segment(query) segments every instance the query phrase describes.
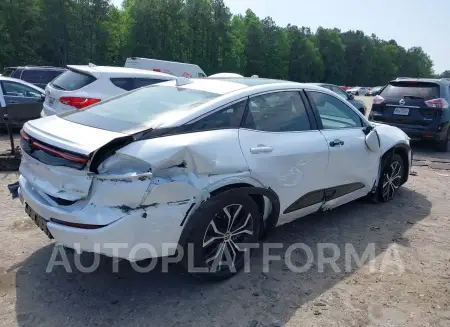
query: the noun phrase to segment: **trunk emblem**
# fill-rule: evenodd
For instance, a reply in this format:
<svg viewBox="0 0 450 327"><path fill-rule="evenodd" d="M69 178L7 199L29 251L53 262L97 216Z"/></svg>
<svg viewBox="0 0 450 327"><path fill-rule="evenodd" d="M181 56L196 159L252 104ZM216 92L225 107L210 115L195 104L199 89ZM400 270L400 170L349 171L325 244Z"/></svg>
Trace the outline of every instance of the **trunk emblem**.
<svg viewBox="0 0 450 327"><path fill-rule="evenodd" d="M400 105L404 105L405 104L405 100L403 99L402 98L399 102Z"/></svg>

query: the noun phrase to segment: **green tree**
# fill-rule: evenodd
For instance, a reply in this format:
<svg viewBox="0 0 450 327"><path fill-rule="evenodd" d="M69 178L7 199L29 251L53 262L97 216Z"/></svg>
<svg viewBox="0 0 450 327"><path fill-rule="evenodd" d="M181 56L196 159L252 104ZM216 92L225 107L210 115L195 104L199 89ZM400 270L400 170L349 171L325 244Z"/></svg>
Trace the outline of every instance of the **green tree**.
<svg viewBox="0 0 450 327"><path fill-rule="evenodd" d="M288 74L288 79L293 81L304 82L310 81L314 82L322 80L323 76L323 70L324 70L322 58L318 48L317 49L313 41L309 39L305 33L305 29L301 30L296 26L288 26L287 31L289 42Z"/></svg>

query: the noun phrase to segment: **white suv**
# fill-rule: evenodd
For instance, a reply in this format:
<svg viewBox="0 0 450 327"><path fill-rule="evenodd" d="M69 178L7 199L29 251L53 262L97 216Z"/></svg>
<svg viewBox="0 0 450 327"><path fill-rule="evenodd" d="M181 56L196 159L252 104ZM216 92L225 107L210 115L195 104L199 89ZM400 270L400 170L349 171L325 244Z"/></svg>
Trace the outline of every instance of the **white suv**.
<svg viewBox="0 0 450 327"><path fill-rule="evenodd" d="M45 93L46 97L41 114L41 117L52 115L75 109L82 109L88 106L116 95L142 87L174 79L177 77L167 74L137 69L129 68L91 65L67 65L68 70L58 77L45 88Z"/></svg>

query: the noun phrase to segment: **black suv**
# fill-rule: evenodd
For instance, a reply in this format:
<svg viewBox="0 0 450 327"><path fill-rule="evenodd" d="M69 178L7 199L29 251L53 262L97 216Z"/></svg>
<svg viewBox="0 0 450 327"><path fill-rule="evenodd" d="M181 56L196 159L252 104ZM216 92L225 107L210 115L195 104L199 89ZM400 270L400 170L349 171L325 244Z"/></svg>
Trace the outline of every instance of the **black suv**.
<svg viewBox="0 0 450 327"><path fill-rule="evenodd" d="M449 138L450 110L449 106L450 100L450 79L423 79L403 78L392 81L385 87L381 91L378 95L374 97L372 108L370 115L370 119L376 122L380 122L395 126L401 129L413 140L429 140L435 142L438 150L443 152L447 151Z"/></svg>
<svg viewBox="0 0 450 327"><path fill-rule="evenodd" d="M67 70L64 68L45 66L26 66L22 67L7 67L1 75L15 78L20 79L35 85L45 90L46 85L53 80L62 73Z"/></svg>

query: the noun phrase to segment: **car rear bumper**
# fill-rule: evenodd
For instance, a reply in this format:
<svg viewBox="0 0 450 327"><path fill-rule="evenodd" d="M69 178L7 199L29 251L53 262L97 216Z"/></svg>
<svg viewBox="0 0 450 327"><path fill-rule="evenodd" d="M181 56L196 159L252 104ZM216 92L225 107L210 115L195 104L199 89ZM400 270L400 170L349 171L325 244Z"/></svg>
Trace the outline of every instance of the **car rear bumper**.
<svg viewBox="0 0 450 327"><path fill-rule="evenodd" d="M440 141L446 139L446 130L444 127L442 130L438 131L435 130L433 131L422 126L412 125L400 124L392 123L376 119L378 118L372 114L371 115L370 120L376 122L385 124L396 127L400 129L404 132L413 140L423 140Z"/></svg>
<svg viewBox="0 0 450 327"><path fill-rule="evenodd" d="M41 112L41 117L44 117L54 115L58 113L52 108L45 103L43 104L43 108Z"/></svg>
<svg viewBox="0 0 450 327"><path fill-rule="evenodd" d="M167 256L175 254L176 246L179 240L182 230L182 222L192 203L173 205L164 204L135 209L94 206L65 206L52 203L48 198L29 183L23 175L19 177L19 196L22 203L28 205L35 213L43 218L49 231L56 241L65 246L79 250L97 253L112 257L116 257L134 261L155 257ZM65 223L76 221L84 221L107 214L112 222L107 225L89 229L69 226Z"/></svg>

